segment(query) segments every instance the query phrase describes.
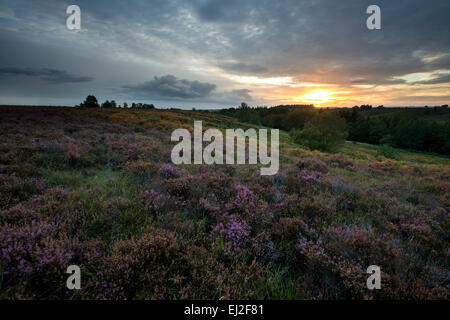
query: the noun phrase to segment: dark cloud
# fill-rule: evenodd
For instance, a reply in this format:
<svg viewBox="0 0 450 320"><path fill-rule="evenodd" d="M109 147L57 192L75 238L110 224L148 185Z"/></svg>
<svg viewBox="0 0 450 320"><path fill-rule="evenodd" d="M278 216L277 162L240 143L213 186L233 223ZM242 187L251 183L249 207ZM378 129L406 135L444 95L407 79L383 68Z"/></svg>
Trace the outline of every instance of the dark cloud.
<svg viewBox="0 0 450 320"><path fill-rule="evenodd" d="M218 66L222 69L229 71L240 73L245 73L258 74L263 73L268 71L269 70L265 67L259 65L253 64L247 64L242 62L239 62L235 63L220 63Z"/></svg>
<svg viewBox="0 0 450 320"><path fill-rule="evenodd" d="M385 79L383 78L379 79L373 78L375 79L355 79L351 81L351 84L358 85L386 85L403 84L407 82L403 79Z"/></svg>
<svg viewBox="0 0 450 320"><path fill-rule="evenodd" d="M450 83L450 74L445 74L447 75L442 75L436 78L428 80L423 81L419 81L413 83L415 84L437 84Z"/></svg>
<svg viewBox="0 0 450 320"><path fill-rule="evenodd" d="M93 80L93 77L79 76L71 74L66 71L47 68L36 68L14 67L2 67L0 70L0 75L26 76L31 77L35 77L52 84L73 83L88 82Z"/></svg>
<svg viewBox="0 0 450 320"><path fill-rule="evenodd" d="M251 90L245 89L241 89L237 90L232 90L231 92L231 96L233 96L242 100L247 101L252 101L253 99L250 95Z"/></svg>
<svg viewBox="0 0 450 320"><path fill-rule="evenodd" d="M200 18L212 24L226 36L231 44L231 54L236 60L246 61L250 56L259 65L270 65L271 76L288 75L296 77L301 73L306 77L315 77L322 69L330 69L325 74L330 79L345 80L370 74L379 83L388 82L390 78L416 72L433 71L435 67L450 68L449 59L441 59L435 62L428 62L415 55L415 51L423 51L429 56L450 51L450 39L443 30L450 31L450 22L447 15L450 10L450 2L442 0L434 1L432 5L423 0L395 1L380 0L376 3L381 7L382 17L382 31L371 31L366 28L366 8L373 2L366 0L337 2L328 0L300 1L293 0L271 1L264 0L239 2L214 0L194 1L194 10Z"/></svg>
<svg viewBox="0 0 450 320"><path fill-rule="evenodd" d="M245 1L232 0L222 1L201 0L199 1L193 1L193 3L197 13L202 20L213 22L213 21L232 22L241 21L245 19L248 15L249 10L253 5L252 3Z"/></svg>
<svg viewBox="0 0 450 320"><path fill-rule="evenodd" d="M246 89L237 89L233 90L220 92L215 93L213 96L211 96L210 102L221 103L221 104L232 105L236 106L242 102L253 102L254 100L252 96L250 95L251 91L252 90Z"/></svg>
<svg viewBox="0 0 450 320"><path fill-rule="evenodd" d="M162 77L155 76L153 80L144 82L143 84L123 86L124 90L133 93L137 93L149 97L183 98L187 99L202 98L209 96L212 91L216 89L216 85L206 82L192 81L183 79L179 79L172 75L160 76Z"/></svg>

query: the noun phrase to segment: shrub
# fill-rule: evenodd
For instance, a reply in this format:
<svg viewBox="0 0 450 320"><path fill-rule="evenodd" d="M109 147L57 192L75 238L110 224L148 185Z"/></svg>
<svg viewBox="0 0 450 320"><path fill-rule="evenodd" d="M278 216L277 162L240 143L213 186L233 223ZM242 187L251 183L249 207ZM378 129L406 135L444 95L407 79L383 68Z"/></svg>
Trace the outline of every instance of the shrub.
<svg viewBox="0 0 450 320"><path fill-rule="evenodd" d="M32 177L30 178L21 178L13 174L0 174L0 209L9 207L29 198L35 194L42 194L47 187L47 184L45 180Z"/></svg>
<svg viewBox="0 0 450 320"><path fill-rule="evenodd" d="M95 96L91 95L88 95L83 103L80 103L80 107L93 108L98 108L100 107L97 100Z"/></svg>
<svg viewBox="0 0 450 320"><path fill-rule="evenodd" d="M152 190L146 190L141 196L141 201L144 206L145 211L150 214L153 215L161 214L162 213L162 209L166 206L168 201L170 201L166 196L151 189Z"/></svg>
<svg viewBox="0 0 450 320"><path fill-rule="evenodd" d="M182 174L180 170L173 166L169 164L164 164L158 171L161 176L167 179L174 178L178 178L182 176Z"/></svg>
<svg viewBox="0 0 450 320"><path fill-rule="evenodd" d="M214 227L210 235L213 240L218 241L221 245L226 253L230 255L238 254L242 254L245 246L246 246L250 232L249 226L246 222L239 219L233 216L228 218L226 223L220 223Z"/></svg>
<svg viewBox="0 0 450 320"><path fill-rule="evenodd" d="M394 148L393 149L390 145L384 144L383 144L378 147L378 153L383 156L390 159L397 159L398 155Z"/></svg>
<svg viewBox="0 0 450 320"><path fill-rule="evenodd" d="M308 169L326 174L328 172L328 168L326 164L320 159L316 157L315 158L305 159L307 160L302 160L297 163L297 166L301 169L307 168Z"/></svg>
<svg viewBox="0 0 450 320"><path fill-rule="evenodd" d="M179 178L170 178L166 180L165 181L165 188L168 194L173 196L178 197L184 200L186 200L191 196L191 192L192 178L190 177L183 177Z"/></svg>
<svg viewBox="0 0 450 320"><path fill-rule="evenodd" d="M337 117L329 113L323 113L318 115L304 125L306 126L302 129L293 131L292 139L295 143L300 144L313 150L328 151L326 152L335 151L340 144L344 143L347 134L345 131L345 121L343 118Z"/></svg>
<svg viewBox="0 0 450 320"><path fill-rule="evenodd" d="M21 299L39 299L43 297L64 297L68 294L63 285L66 278L65 271L70 264L82 264L87 261L84 255L78 240L69 238L63 230L63 225L49 221L33 221L25 226L14 226L6 224L0 228L0 252L3 277L3 287L7 288L5 294Z"/></svg>
<svg viewBox="0 0 450 320"><path fill-rule="evenodd" d="M111 299L215 299L223 298L232 299L243 299L252 297L256 288L261 286L261 271L255 262L248 267L237 263L235 271L226 267L215 258L217 252L190 242L182 241L173 233L159 229L149 231L142 236L116 242L110 256L106 258L104 267L87 289L92 297Z"/></svg>

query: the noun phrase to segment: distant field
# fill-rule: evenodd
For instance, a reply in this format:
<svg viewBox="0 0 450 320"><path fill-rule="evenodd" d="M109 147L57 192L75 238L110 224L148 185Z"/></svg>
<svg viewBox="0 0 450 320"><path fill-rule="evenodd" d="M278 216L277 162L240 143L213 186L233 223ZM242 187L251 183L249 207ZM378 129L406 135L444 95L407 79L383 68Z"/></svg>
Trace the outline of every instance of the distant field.
<svg viewBox="0 0 450 320"><path fill-rule="evenodd" d="M311 151L292 143L287 132L281 132L280 172L273 176L260 176L257 165L171 165L171 131L181 127L192 130L194 120L203 120L203 127L244 128L252 126L214 113L174 110L144 110L31 107L0 107L0 269L0 299L327 299L450 299L450 157L392 149L388 153L375 145L347 142L335 154ZM65 289L66 267L72 264L80 265L82 271L83 290L72 292ZM382 289L370 291L366 286L366 268L376 264L382 269Z"/></svg>

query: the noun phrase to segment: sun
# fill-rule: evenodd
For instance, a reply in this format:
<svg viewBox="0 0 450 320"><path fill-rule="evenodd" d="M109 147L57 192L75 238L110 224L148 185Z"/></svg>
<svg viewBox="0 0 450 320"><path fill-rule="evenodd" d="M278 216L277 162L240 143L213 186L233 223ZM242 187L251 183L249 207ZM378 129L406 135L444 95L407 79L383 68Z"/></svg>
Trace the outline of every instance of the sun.
<svg viewBox="0 0 450 320"><path fill-rule="evenodd" d="M322 104L327 102L332 99L331 98L332 92L325 90L318 90L305 94L302 98L303 101L308 103L317 104Z"/></svg>

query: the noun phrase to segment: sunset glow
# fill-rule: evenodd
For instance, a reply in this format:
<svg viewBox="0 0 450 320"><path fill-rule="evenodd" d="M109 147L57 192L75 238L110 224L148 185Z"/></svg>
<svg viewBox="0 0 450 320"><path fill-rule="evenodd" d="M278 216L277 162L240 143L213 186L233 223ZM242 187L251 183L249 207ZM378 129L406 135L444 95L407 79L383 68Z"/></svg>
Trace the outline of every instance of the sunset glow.
<svg viewBox="0 0 450 320"><path fill-rule="evenodd" d="M332 99L335 99L331 97L332 93L332 92L325 90L317 90L308 93L302 97L300 98L303 102L318 105L326 103Z"/></svg>
<svg viewBox="0 0 450 320"><path fill-rule="evenodd" d="M68 30L64 23L65 11L57 6L50 8L33 5L27 10L29 0L10 0L0 10L0 34L2 46L21 53L16 55L3 49L0 61L0 104L29 104L74 105L88 92L95 92L100 100L112 99L122 102L152 103L162 108L215 109L237 106L244 102L253 107L286 104L312 104L322 107L350 107L363 104L391 106L436 106L448 104L450 100L450 46L445 32L448 28L448 1L433 1L434 10L421 12L397 28L369 30L365 23L366 11L357 0L349 4L338 15L327 7L333 1L287 1L286 6L278 6L276 2L246 1L242 3L213 1L163 1L160 10L153 11L153 4L147 3L139 10L131 5L125 11L119 6L111 5L106 15L100 5L83 0L81 31ZM384 18L391 23L403 14L403 6L390 4L386 0ZM35 17L49 16L44 23ZM322 12L324 17L317 18L318 12ZM109 17L108 22L103 19L105 15ZM424 25L422 21L434 21Z"/></svg>

